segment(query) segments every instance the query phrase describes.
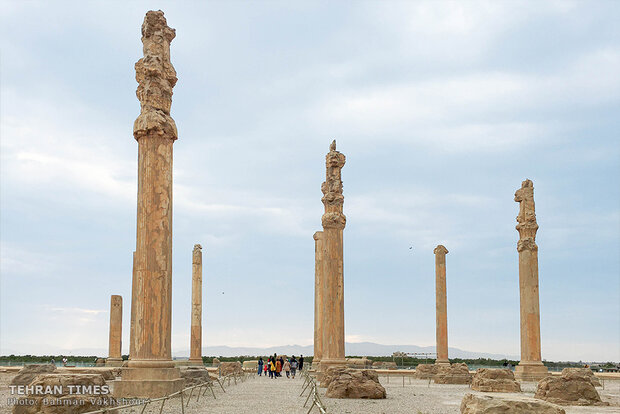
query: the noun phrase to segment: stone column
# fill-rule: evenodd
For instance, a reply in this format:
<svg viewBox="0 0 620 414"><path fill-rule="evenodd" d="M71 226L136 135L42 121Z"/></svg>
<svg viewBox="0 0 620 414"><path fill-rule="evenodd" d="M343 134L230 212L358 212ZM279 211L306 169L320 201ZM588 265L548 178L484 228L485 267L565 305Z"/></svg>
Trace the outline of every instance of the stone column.
<svg viewBox="0 0 620 414"><path fill-rule="evenodd" d="M122 365L121 346L122 348L122 297L119 295L112 295L111 298L110 315L109 338L109 355L106 362L106 366L119 367Z"/></svg>
<svg viewBox="0 0 620 414"><path fill-rule="evenodd" d="M438 245L434 250L435 257L436 277L436 346L437 358L435 362L437 364L449 365L448 352L447 310L446 275L446 255L449 251L442 245Z"/></svg>
<svg viewBox="0 0 620 414"><path fill-rule="evenodd" d="M133 262L132 269L132 296L130 304L130 337L134 337L133 336L135 321L135 305L137 301L134 296L138 293L136 286L136 253L134 250L132 257ZM133 359L132 358L135 353L134 342L130 340L129 360Z"/></svg>
<svg viewBox="0 0 620 414"><path fill-rule="evenodd" d="M521 361L515 368L515 377L522 380L538 380L546 376L548 371L541 361L540 322L538 276L538 247L535 242L536 233L539 227L536 221L533 191L533 184L531 180L525 180L515 194L515 201L521 203L516 228L519 233L520 238L517 245L519 256L520 315L520 325Z"/></svg>
<svg viewBox="0 0 620 414"><path fill-rule="evenodd" d="M343 231L346 224L346 218L342 211L344 200L342 192L341 170L345 163L346 157L336 150L336 144L335 139L330 146L330 150L326 157L326 180L322 185L323 196L322 201L325 207L325 212L322 218L324 251L323 262L323 301L324 305L322 318L323 322L323 334L321 370L325 371L332 366L342 366L346 364L345 355L343 267Z"/></svg>
<svg viewBox="0 0 620 414"><path fill-rule="evenodd" d="M175 368L171 356L172 227L172 146L177 137L176 125L170 115L172 90L177 80L175 71L170 61L170 42L175 38L175 31L168 26L162 11L148 11L142 26L142 37L144 57L136 63L137 96L141 104L141 112L134 124L134 136L138 143L138 198L137 215L136 276L132 294L134 318L134 325L130 336L131 346L134 352L127 368L122 371L122 380L116 383L114 391L117 397L157 397L173 393L181 389L183 384L179 369Z"/></svg>
<svg viewBox="0 0 620 414"><path fill-rule="evenodd" d="M314 321L314 350L313 365L315 369L319 369L322 355L323 339L323 305L323 279L322 275L323 271L323 231L317 231L313 236L315 243L315 298Z"/></svg>
<svg viewBox="0 0 620 414"><path fill-rule="evenodd" d="M192 299L191 322L190 356L189 361L190 365L195 365L204 366L201 353L202 343L202 255L202 248L200 244L196 244L193 249L192 262Z"/></svg>

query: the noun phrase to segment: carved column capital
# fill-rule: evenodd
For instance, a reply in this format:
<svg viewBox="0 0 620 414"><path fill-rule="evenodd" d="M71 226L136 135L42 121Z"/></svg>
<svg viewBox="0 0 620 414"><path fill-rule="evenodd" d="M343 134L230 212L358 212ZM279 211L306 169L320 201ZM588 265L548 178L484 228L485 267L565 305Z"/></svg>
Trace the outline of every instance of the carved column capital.
<svg viewBox="0 0 620 414"><path fill-rule="evenodd" d="M192 253L193 260L193 264L201 264L202 262L202 248L200 244L195 244L193 250L193 255Z"/></svg>
<svg viewBox="0 0 620 414"><path fill-rule="evenodd" d="M518 252L521 252L525 250L533 251L537 251L538 250L538 246L535 242L534 238L530 237L528 238L520 239L517 244L517 248Z"/></svg>
<svg viewBox="0 0 620 414"><path fill-rule="evenodd" d="M134 124L134 137L138 140L142 137L153 133L158 135L162 135L173 140L177 140L177 130L174 120L170 117L173 89L177 81L176 72L170 61L170 44L175 36L175 30L168 26L162 11L149 11L146 15L142 28L143 56L135 65L136 79L139 84L136 93L141 105L141 112Z"/></svg>
<svg viewBox="0 0 620 414"><path fill-rule="evenodd" d="M434 250L433 253L436 255L444 255L448 253L448 251L446 247L442 245L438 245Z"/></svg>
<svg viewBox="0 0 620 414"><path fill-rule="evenodd" d="M329 212L322 215L322 227L327 228L344 229L346 225L346 217L344 214L336 212Z"/></svg>

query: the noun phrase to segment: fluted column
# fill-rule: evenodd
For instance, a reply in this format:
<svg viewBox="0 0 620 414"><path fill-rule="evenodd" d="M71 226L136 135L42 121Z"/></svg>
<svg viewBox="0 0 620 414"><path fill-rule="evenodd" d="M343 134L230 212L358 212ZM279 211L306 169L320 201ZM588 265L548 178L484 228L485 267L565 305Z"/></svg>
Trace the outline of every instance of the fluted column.
<svg viewBox="0 0 620 414"><path fill-rule="evenodd" d="M202 343L202 248L199 243L194 246L192 257L192 298L191 321L190 357L188 362L202 366L203 364L201 353Z"/></svg>
<svg viewBox="0 0 620 414"><path fill-rule="evenodd" d="M442 245L438 245L434 250L435 257L436 277L436 349L437 355L436 364L449 364L448 353L447 308L446 275L446 255L449 251Z"/></svg>
<svg viewBox="0 0 620 414"><path fill-rule="evenodd" d="M141 105L141 112L134 124L134 137L138 143L138 178L137 233L134 287L132 294L134 322L130 336L131 348L134 352L126 370L122 371L122 380L115 385L114 391L117 396L156 397L180 390L183 383L171 357L172 246L172 176L173 144L177 137L176 125L170 115L172 90L177 80L175 71L170 61L170 42L175 38L175 31L168 26L162 11L148 11L142 26L143 57L135 64L136 78L139 84L136 93Z"/></svg>
<svg viewBox="0 0 620 414"><path fill-rule="evenodd" d="M322 357L323 339L323 319L323 285L323 231L318 231L314 233L313 237L315 241L315 300L314 323L314 349L313 366L318 368Z"/></svg>
<svg viewBox="0 0 620 414"><path fill-rule="evenodd" d="M110 315L109 338L109 355L105 365L118 367L122 365L122 357L121 353L122 343L122 297L118 295L111 295Z"/></svg>
<svg viewBox="0 0 620 414"><path fill-rule="evenodd" d="M136 262L136 252L134 251L132 255L132 295L130 305L130 338L134 338L135 315L135 311L137 300L136 296L139 290L137 287ZM129 359L132 359L135 354L134 341L130 340Z"/></svg>
<svg viewBox="0 0 620 414"><path fill-rule="evenodd" d="M326 157L326 180L322 185L323 196L322 201L325 207L325 212L322 217L324 250L323 263L323 304L323 341L321 365L321 370L325 371L331 366L345 365L344 297L343 248L343 233L346 223L346 218L343 212L344 197L341 176L341 170L345 163L346 157L336 150L336 144L335 139L330 146L330 150Z"/></svg>
<svg viewBox="0 0 620 414"><path fill-rule="evenodd" d="M532 180L525 180L515 194L515 201L521 203L516 228L520 236L517 246L519 257L520 314L520 325L521 361L515 368L516 377L523 380L538 380L546 376L548 371L542 362L541 355L539 298L538 275L538 247L535 241L536 234L539 227L536 220Z"/></svg>

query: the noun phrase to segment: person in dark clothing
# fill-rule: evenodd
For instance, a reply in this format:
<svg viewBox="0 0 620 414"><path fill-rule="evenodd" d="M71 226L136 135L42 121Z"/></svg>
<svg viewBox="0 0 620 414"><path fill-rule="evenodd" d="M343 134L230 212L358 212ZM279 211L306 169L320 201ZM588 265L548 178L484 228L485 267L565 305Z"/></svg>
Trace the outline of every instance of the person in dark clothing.
<svg viewBox="0 0 620 414"><path fill-rule="evenodd" d="M300 355L300 357L298 361L298 365L300 373L303 369L303 365L304 361L303 355Z"/></svg>
<svg viewBox="0 0 620 414"><path fill-rule="evenodd" d="M262 376L264 362L262 358L263 357L259 357L258 364L258 375L261 376Z"/></svg>

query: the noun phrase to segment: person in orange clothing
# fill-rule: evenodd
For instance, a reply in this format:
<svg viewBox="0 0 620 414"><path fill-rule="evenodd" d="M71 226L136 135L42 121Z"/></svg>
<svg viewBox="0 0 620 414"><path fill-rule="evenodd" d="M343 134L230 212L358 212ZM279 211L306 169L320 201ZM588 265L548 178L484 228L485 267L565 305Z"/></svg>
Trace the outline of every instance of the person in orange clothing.
<svg viewBox="0 0 620 414"><path fill-rule="evenodd" d="M280 359L277 359L276 362L276 376L281 376L282 364Z"/></svg>

